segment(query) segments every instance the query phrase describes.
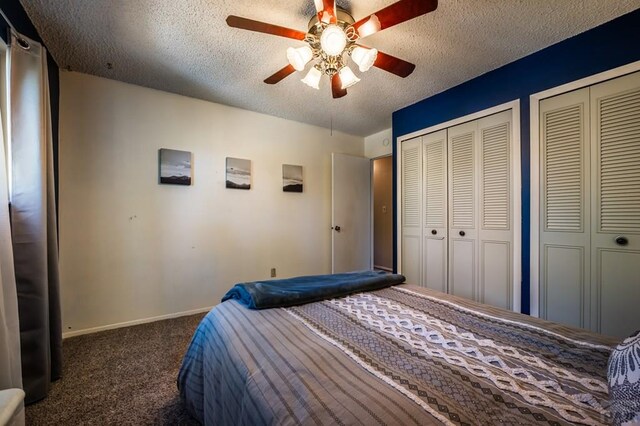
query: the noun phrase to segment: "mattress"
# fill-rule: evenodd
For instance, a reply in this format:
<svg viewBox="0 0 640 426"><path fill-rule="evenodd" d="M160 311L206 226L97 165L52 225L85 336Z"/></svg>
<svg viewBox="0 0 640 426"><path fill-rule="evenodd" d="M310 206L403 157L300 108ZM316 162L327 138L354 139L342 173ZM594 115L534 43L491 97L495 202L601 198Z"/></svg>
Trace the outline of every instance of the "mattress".
<svg viewBox="0 0 640 426"><path fill-rule="evenodd" d="M250 310L231 299L210 310L198 327L184 358L178 379L181 398L191 414L206 425L275 424L387 424L410 425L445 424L601 424L606 421L608 401L606 367L615 340L415 286L406 284L379 290L287 308Z"/></svg>

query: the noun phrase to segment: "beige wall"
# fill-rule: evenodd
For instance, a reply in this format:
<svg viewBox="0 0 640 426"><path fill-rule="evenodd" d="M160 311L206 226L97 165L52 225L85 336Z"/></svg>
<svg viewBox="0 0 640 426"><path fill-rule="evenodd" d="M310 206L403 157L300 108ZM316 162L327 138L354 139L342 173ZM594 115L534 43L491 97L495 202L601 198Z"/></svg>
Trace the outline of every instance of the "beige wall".
<svg viewBox="0 0 640 426"><path fill-rule="evenodd" d="M374 200L373 204L374 212L374 266L392 269L393 265L393 252L392 187L392 157L386 157L373 160L373 174Z"/></svg>
<svg viewBox="0 0 640 426"><path fill-rule="evenodd" d="M392 153L392 129L390 128L364 138L364 153L367 158L375 158L393 154Z"/></svg>
<svg viewBox="0 0 640 426"><path fill-rule="evenodd" d="M363 156L363 138L351 136L304 124L78 73L62 72L60 110L60 259L64 332L70 333L199 309L216 304L231 285L240 281L266 279L272 267L277 268L279 277L330 272L331 151ZM193 185L188 187L157 184L159 147L192 151ZM252 187L250 191L226 189L224 168L226 156L252 159ZM304 190L303 194L282 192L282 163L304 166Z"/></svg>

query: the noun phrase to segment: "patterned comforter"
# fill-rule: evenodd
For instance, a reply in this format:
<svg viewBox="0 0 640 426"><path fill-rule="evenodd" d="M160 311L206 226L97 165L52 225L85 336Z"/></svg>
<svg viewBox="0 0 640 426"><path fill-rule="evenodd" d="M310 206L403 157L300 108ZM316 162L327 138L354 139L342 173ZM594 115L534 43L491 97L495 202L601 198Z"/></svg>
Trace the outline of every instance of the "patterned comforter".
<svg viewBox="0 0 640 426"><path fill-rule="evenodd" d="M193 416L206 425L275 424L381 424L408 425L443 424L601 424L606 421L607 394L606 367L614 340L410 285L399 286L293 307L253 311L231 300L218 305L201 321L185 356L178 380L181 397Z"/></svg>

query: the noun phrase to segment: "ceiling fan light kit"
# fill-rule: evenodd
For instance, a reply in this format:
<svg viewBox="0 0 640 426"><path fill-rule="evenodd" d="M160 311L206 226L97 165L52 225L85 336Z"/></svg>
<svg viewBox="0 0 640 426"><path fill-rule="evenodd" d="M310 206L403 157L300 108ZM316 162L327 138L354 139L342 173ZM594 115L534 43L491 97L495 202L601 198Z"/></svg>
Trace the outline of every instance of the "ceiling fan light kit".
<svg viewBox="0 0 640 426"><path fill-rule="evenodd" d="M298 48L293 48L291 47L287 49L287 58L289 63L298 71L303 71L306 65L313 57L313 52L309 46L305 46Z"/></svg>
<svg viewBox="0 0 640 426"><path fill-rule="evenodd" d="M369 70L374 64L377 58L378 52L376 48L369 49L358 46L355 46L351 53L352 60L358 65L361 72L365 72Z"/></svg>
<svg viewBox="0 0 640 426"><path fill-rule="evenodd" d="M332 92L334 99L347 95L346 89L360 81L347 64L349 56L357 66L360 72L365 72L374 66L404 78L411 74L415 65L372 48L368 48L358 44L360 39L385 29L435 10L437 6L437 0L401 0L386 7L377 12L357 21L346 11L335 6L335 0L314 0L317 12L310 20L307 33L261 22L235 16L229 16L226 23L230 26L304 41L307 45L298 48L288 47L286 54L289 64L265 80L269 84L275 84L296 71L303 71L310 62L312 65L306 75L301 81L314 89L319 89L319 84L323 74L330 78Z"/></svg>
<svg viewBox="0 0 640 426"><path fill-rule="evenodd" d="M360 81L360 80L353 72L348 66L343 66L339 72L339 76L342 83L342 89L346 89L354 85Z"/></svg>
<svg viewBox="0 0 640 426"><path fill-rule="evenodd" d="M306 84L310 87L319 90L319 85L322 75L320 70L314 66L310 68L309 72L307 74L301 81Z"/></svg>
<svg viewBox="0 0 640 426"><path fill-rule="evenodd" d="M320 45L322 50L326 55L333 56L341 55L347 45L347 36L342 28L335 24L331 24L322 29L321 21L317 21L321 28L319 29L320 37Z"/></svg>

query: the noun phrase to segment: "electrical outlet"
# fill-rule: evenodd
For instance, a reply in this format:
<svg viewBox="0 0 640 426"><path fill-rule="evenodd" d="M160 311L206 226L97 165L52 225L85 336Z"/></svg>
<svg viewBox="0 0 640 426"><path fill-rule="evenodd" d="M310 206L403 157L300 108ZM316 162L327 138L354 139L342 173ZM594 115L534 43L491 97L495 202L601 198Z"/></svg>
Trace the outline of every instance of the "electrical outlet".
<svg viewBox="0 0 640 426"><path fill-rule="evenodd" d="M271 268L271 277L276 277L276 268Z"/></svg>

